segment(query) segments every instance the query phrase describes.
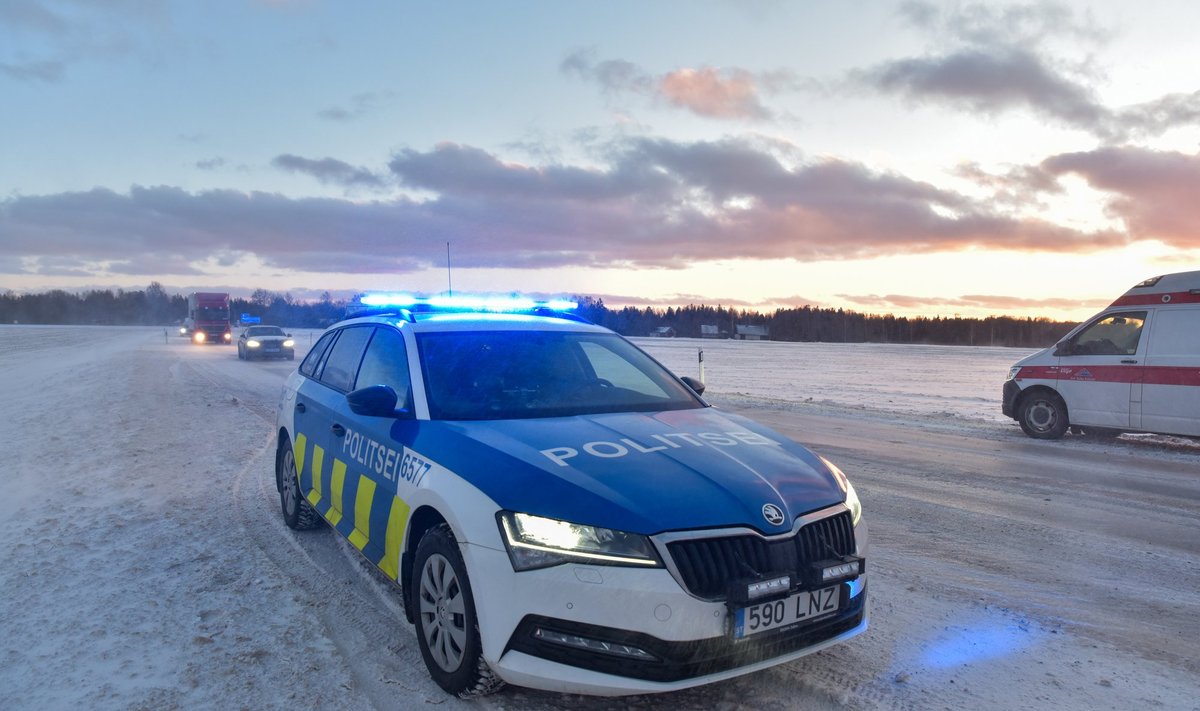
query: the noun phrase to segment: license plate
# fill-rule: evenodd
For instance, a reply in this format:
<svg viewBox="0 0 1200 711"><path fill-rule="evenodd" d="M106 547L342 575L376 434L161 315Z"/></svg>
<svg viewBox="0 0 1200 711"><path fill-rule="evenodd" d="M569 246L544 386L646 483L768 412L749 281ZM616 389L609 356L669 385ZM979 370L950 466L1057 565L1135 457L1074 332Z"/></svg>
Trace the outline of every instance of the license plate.
<svg viewBox="0 0 1200 711"><path fill-rule="evenodd" d="M786 598L757 604L735 610L733 618L733 639L743 639L752 635L814 619L836 612L840 605L840 584L826 588L798 593Z"/></svg>

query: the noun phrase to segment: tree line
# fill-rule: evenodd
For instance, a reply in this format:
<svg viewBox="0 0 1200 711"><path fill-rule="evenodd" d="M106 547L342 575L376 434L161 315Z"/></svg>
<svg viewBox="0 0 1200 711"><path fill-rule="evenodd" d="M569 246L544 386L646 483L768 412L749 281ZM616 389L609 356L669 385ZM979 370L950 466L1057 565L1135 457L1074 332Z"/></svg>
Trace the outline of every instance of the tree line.
<svg viewBox="0 0 1200 711"><path fill-rule="evenodd" d="M1046 319L993 316L984 318L952 317L911 317L857 313L853 311L808 306L778 309L771 313L701 305L662 308L644 307L607 308L601 299L582 296L577 313L588 320L628 336L647 336L662 328L679 337L736 337L739 326L766 326L769 340L784 341L1044 347L1059 340L1074 324ZM179 323L187 316L187 295L170 294L156 281L144 290L94 290L75 293L57 290L34 294L20 294L10 291L0 294L0 323L171 326ZM293 328L323 328L353 313L354 301L334 300L327 291L315 302L295 300L290 294L257 289L247 298L231 298L231 318L235 321L244 313L261 318L262 322Z"/></svg>

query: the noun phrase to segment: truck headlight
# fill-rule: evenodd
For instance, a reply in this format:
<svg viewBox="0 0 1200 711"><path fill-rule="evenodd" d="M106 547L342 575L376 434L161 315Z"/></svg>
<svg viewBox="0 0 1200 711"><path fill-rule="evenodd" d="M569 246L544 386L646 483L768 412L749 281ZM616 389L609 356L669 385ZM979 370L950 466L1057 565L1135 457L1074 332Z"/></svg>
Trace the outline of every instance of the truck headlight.
<svg viewBox="0 0 1200 711"><path fill-rule="evenodd" d="M854 488L844 473L835 465L823 456L818 455L821 460L829 469L833 474L840 487L846 495L845 504L851 511L853 525L857 526L861 520L862 512L862 506L860 501Z"/></svg>
<svg viewBox="0 0 1200 711"><path fill-rule="evenodd" d="M1012 366L1010 370L1006 379L1006 382L1014 379L1021 370L1021 366Z"/></svg>
<svg viewBox="0 0 1200 711"><path fill-rule="evenodd" d="M660 567L661 563L649 538L643 535L578 524L526 514L505 511L496 515L514 571L519 571L552 566L570 562L605 565L648 567Z"/></svg>

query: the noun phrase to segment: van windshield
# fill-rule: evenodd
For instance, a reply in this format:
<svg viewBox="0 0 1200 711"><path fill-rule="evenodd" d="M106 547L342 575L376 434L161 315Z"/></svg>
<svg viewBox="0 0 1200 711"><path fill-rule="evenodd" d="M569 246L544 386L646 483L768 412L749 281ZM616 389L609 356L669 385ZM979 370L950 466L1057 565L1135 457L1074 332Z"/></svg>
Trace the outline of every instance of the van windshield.
<svg viewBox="0 0 1200 711"><path fill-rule="evenodd" d="M1077 334L1072 340L1071 355L1132 355L1136 354L1147 311L1110 314L1090 324Z"/></svg>

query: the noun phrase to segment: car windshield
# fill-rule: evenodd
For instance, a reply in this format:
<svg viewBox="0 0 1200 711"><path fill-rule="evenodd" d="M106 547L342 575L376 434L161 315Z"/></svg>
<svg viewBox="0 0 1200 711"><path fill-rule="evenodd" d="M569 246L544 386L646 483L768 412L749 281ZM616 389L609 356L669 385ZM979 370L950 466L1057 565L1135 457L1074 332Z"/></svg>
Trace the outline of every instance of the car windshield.
<svg viewBox="0 0 1200 711"><path fill-rule="evenodd" d="M279 327L271 326L255 326L247 329L246 334L249 336L283 336L284 334L283 330Z"/></svg>
<svg viewBox="0 0 1200 711"><path fill-rule="evenodd" d="M418 334L417 341L424 373L431 418L446 420L520 419L617 412L651 412L705 407L702 401L651 358L616 334L524 331L489 331L481 332L438 332Z"/></svg>

